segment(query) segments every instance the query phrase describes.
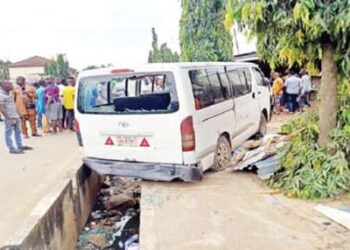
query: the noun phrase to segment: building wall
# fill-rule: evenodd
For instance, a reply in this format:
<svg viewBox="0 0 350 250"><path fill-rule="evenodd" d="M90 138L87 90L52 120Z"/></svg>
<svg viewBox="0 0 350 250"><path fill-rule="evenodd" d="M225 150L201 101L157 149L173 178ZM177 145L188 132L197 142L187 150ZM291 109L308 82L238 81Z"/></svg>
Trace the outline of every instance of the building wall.
<svg viewBox="0 0 350 250"><path fill-rule="evenodd" d="M33 82L37 81L41 79L40 75L44 73L44 67L17 67L13 68L9 68L10 75L10 79L14 81L17 77L21 76L25 77L28 82Z"/></svg>

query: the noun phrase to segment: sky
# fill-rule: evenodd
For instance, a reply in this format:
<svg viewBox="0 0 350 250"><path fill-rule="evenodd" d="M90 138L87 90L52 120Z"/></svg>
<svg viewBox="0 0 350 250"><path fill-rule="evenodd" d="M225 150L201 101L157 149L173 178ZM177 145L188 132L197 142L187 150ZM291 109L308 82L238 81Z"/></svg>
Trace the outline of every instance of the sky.
<svg viewBox="0 0 350 250"><path fill-rule="evenodd" d="M98 65L111 63L117 65L147 62L148 55L152 41L151 28L155 27L158 34L159 43L167 42L168 46L175 51L179 51L178 35L179 31L179 21L181 13L180 0L10 0L0 2L0 32L1 36L0 49L0 58L15 62L36 55L50 58L59 53L65 53L72 67L80 70L89 65Z"/></svg>
<svg viewBox="0 0 350 250"><path fill-rule="evenodd" d="M10 0L3 0L0 4L1 13L0 18L0 58L14 62L36 55L51 58L60 53L65 53L72 67L80 70L90 65L112 64L116 66L133 64L146 63L152 40L151 28L155 26L158 36L159 44L166 42L171 49L180 52L178 36L179 32L179 23L181 12L180 0ZM240 53L255 51L255 41L250 45L242 34L238 34L238 38ZM233 49L237 53L237 46Z"/></svg>

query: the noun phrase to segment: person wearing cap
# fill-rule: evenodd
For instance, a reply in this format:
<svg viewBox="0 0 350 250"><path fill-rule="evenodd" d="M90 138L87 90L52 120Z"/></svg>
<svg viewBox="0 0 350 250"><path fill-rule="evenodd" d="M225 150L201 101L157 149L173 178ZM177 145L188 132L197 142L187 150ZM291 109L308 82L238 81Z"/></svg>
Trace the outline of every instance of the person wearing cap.
<svg viewBox="0 0 350 250"><path fill-rule="evenodd" d="M14 92L14 98L17 108L17 110L20 116L21 120L22 133L25 138L29 138L28 130L27 125L27 121L29 121L32 137L38 137L42 136L38 134L36 122L36 106L37 96L36 89L32 86L26 83L25 77L18 77L16 80L17 85L14 89L13 94Z"/></svg>

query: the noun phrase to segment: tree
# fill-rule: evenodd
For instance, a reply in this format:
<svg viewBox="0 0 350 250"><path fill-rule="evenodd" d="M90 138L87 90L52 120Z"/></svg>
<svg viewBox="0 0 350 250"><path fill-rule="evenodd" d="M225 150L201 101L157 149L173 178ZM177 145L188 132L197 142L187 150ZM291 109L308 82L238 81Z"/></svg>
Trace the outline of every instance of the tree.
<svg viewBox="0 0 350 250"><path fill-rule="evenodd" d="M350 71L350 21L349 17L350 1L344 0L333 1L329 0L295 0L291 1L277 0L273 1L259 0L227 0L226 24L230 27L236 21L247 26L250 36L256 36L258 41L258 51L263 58L270 62L271 68L275 67L277 62L286 62L291 66L296 63L301 66L306 64L309 71L315 71L317 61L322 60L322 79L320 93L319 126L320 130L318 140L319 145L324 148L330 141L330 132L337 126L337 89L338 83L348 79Z"/></svg>
<svg viewBox="0 0 350 250"><path fill-rule="evenodd" d="M4 79L2 80L9 79L10 77L9 72L9 68L7 67L11 64L10 63L9 61L5 61L0 59L0 79Z"/></svg>
<svg viewBox="0 0 350 250"><path fill-rule="evenodd" d="M182 10L182 14L180 22L180 40L182 60L187 61L233 61L233 48L232 35L225 27L224 21L225 17L225 0L181 0Z"/></svg>
<svg viewBox="0 0 350 250"><path fill-rule="evenodd" d="M103 64L99 66L95 65L90 65L83 69L83 71L97 69L101 68L112 67L113 65L114 64L109 63L106 65Z"/></svg>
<svg viewBox="0 0 350 250"><path fill-rule="evenodd" d="M178 62L180 58L177 52L173 52L170 48L169 49L166 43L163 43L159 49L158 42L158 37L156 33L155 28L152 28L152 49L149 53L148 60L149 63L171 62Z"/></svg>
<svg viewBox="0 0 350 250"><path fill-rule="evenodd" d="M71 75L69 73L69 69L70 69L68 60L66 59L64 54L58 54L56 57L51 59L45 64L44 69L44 74L63 78L67 78Z"/></svg>

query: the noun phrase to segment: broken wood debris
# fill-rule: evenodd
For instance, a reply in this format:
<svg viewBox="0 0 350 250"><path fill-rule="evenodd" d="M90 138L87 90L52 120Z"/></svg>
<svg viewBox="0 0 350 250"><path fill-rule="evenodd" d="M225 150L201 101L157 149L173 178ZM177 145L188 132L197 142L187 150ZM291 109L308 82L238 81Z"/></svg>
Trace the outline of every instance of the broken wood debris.
<svg viewBox="0 0 350 250"><path fill-rule="evenodd" d="M280 163L282 156L279 151L282 147L286 145L288 138L287 136L275 135L268 135L263 138L259 140L252 140L248 141L236 150L233 156L232 166L231 168L235 171L251 170L256 170L259 178L263 180L267 180L277 171L281 168Z"/></svg>

